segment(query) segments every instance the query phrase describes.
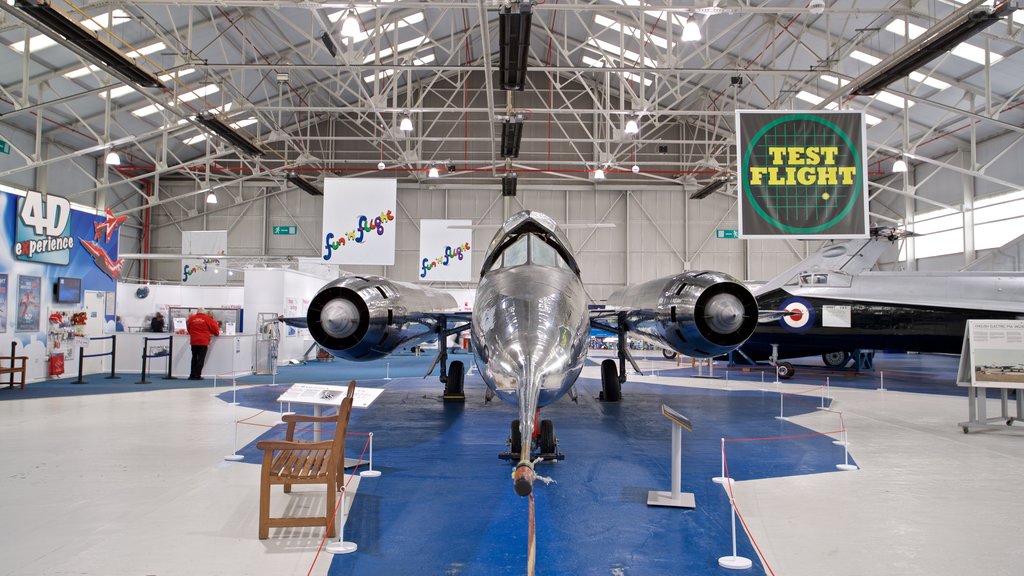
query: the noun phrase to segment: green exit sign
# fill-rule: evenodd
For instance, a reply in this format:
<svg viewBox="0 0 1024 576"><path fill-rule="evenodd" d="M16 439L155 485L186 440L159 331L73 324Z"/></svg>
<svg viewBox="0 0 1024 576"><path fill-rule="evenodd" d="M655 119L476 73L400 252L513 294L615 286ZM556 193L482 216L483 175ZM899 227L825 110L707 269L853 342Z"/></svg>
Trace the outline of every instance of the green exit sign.
<svg viewBox="0 0 1024 576"><path fill-rule="evenodd" d="M297 235L297 226L293 225L289 226L272 226L272 233L275 235Z"/></svg>
<svg viewBox="0 0 1024 576"><path fill-rule="evenodd" d="M734 239L738 238L738 234L737 230L719 229L716 232L716 237L722 239Z"/></svg>
<svg viewBox="0 0 1024 576"><path fill-rule="evenodd" d="M10 154L10 144L4 140L0 140L0 153L6 154Z"/></svg>

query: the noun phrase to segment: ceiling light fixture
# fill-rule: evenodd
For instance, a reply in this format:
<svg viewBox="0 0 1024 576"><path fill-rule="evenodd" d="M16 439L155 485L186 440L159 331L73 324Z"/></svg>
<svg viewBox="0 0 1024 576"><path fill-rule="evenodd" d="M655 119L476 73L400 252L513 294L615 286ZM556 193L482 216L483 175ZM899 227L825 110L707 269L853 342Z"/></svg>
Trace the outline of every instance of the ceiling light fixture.
<svg viewBox="0 0 1024 576"><path fill-rule="evenodd" d="M105 164L111 166L118 166L122 163L119 155L116 151L112 150L105 156Z"/></svg>
<svg viewBox="0 0 1024 576"><path fill-rule="evenodd" d="M501 156L504 158L515 158L519 156L523 130L523 114L516 114L503 121L501 135Z"/></svg>
<svg viewBox="0 0 1024 576"><path fill-rule="evenodd" d="M502 176L502 197L515 197L517 189L517 174L514 172L510 172Z"/></svg>
<svg viewBox="0 0 1024 576"><path fill-rule="evenodd" d="M631 169L632 173L637 174L640 172L640 167L636 164L634 164Z"/></svg>
<svg viewBox="0 0 1024 576"><path fill-rule="evenodd" d="M413 124L409 115L405 114L402 118L400 122L400 126L399 127L401 131L406 132L412 132L414 128L413 129Z"/></svg>
<svg viewBox="0 0 1024 576"><path fill-rule="evenodd" d="M206 199L206 203L209 204L216 204L218 203L218 199L214 191L210 190L208 195Z"/></svg>
<svg viewBox="0 0 1024 576"><path fill-rule="evenodd" d="M343 18L340 32L343 37L349 38L353 38L359 35L361 31L358 18L354 9L350 9L345 17Z"/></svg>
<svg viewBox="0 0 1024 576"><path fill-rule="evenodd" d="M382 161L377 164L377 169L380 170L384 170L386 167L385 163Z"/></svg>
<svg viewBox="0 0 1024 576"><path fill-rule="evenodd" d="M632 135L639 132L639 126L637 121L635 117L630 117L626 122L624 128L624 133L628 135Z"/></svg>
<svg viewBox="0 0 1024 576"><path fill-rule="evenodd" d="M605 172L602 168L598 168L594 170L593 176L595 180L604 180L605 178Z"/></svg>
<svg viewBox="0 0 1024 576"><path fill-rule="evenodd" d="M903 157L899 157L894 163L892 167L892 173L904 173L908 172L908 166L906 162Z"/></svg>
<svg viewBox="0 0 1024 576"><path fill-rule="evenodd" d="M690 42L699 41L702 39L702 35L698 24L697 24L695 16L691 15L685 18L681 39L684 42Z"/></svg>
<svg viewBox="0 0 1024 576"><path fill-rule="evenodd" d="M439 176L439 172L436 166L432 165L431 166L428 172L428 177L431 178L438 178Z"/></svg>

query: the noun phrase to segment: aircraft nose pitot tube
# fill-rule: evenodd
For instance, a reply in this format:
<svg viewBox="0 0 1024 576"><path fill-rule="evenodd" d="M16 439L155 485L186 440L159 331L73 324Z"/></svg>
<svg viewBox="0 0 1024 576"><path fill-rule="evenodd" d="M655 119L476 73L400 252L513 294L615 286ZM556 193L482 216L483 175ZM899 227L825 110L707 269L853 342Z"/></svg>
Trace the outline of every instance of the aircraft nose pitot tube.
<svg viewBox="0 0 1024 576"><path fill-rule="evenodd" d="M339 358L360 361L380 358L392 352L399 346L433 338L436 333L436 320L425 313L451 310L457 305L451 296L436 290L392 281L376 276L351 276L333 281L324 286L311 301L307 313L307 325L314 340L323 348ZM418 313L409 314L410 309Z"/></svg>
<svg viewBox="0 0 1024 576"><path fill-rule="evenodd" d="M727 274L710 271L686 272L621 289L612 294L607 306L621 310L619 320L633 336L689 356L706 357L725 354L741 345L754 331L758 318L758 308L754 296L744 285Z"/></svg>

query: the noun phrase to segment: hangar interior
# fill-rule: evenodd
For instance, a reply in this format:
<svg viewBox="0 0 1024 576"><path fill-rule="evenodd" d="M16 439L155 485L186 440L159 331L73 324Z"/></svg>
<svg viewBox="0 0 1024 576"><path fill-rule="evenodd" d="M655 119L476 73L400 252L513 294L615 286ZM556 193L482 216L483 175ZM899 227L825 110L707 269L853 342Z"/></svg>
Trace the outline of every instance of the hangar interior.
<svg viewBox="0 0 1024 576"><path fill-rule="evenodd" d="M741 239L718 234L738 229L736 110L863 111L866 125L867 214L870 227L901 231L874 269L901 272L1022 271L1015 240L1024 214L1023 12L1010 2L898 1L496 1L140 0L8 0L0 12L0 184L5 190L36 191L119 216L121 269L116 308L130 328L149 319L125 308L139 286L166 305L244 305L259 273L288 269L318 285L345 273L418 283L421 220L470 219L473 246L486 246L500 224L519 210L537 210L565 225L588 303L603 304L618 288L686 271L716 270L753 285L771 280L816 252L829 240ZM514 573L525 566L526 512L493 458L507 435L510 416L483 402L479 375L467 374L467 409L460 419L433 398L442 392L435 378L420 379L430 360L408 355L385 361L280 367L281 382L359 382L388 390L376 408L354 412L353 429L380 432L384 474L408 481L385 489L352 486L349 535L364 533L363 554L315 560L323 529L277 531L269 542L256 540L257 440L265 431L237 423L249 417L270 428L275 420L277 380L229 377L232 397L198 386L111 387L89 374L91 392L45 376L45 358L12 320L0 334L0 352L17 343L30 351L27 389L1 392L0 423L12 453L0 470L0 501L17 513L0 528L1 573L123 573L402 573L416 568L393 559L431 539L429 573ZM1016 573L1024 555L1009 536L1021 510L1004 484L1024 466L1012 431L964 436L957 426L967 405L948 355L886 355L857 378L832 373L827 403L845 415L856 474L823 473L836 453L817 445L760 452L735 484L737 504L746 507L740 547L762 574ZM580 403L555 406L568 459L554 466L569 477L538 491L563 493L539 518L538 572L570 573L574 562L588 573L730 573L716 563L730 519L726 493L693 475L718 466L716 436L684 437L684 485L718 508L705 527L676 533L675 520L632 508L642 480L668 484L668 424L657 411L662 403L690 406L689 418L729 437L787 436L836 430L831 414L807 408L782 425L770 419L790 396L826 406L818 365L763 393L761 371L701 365L686 369L646 351L638 363L649 370L623 386L623 409L597 402L604 351L595 351L582 371ZM325 181L336 178L395 179L398 211L394 265L329 265L321 260ZM193 304L162 291L181 285L185 232L227 231L220 293L203 292ZM581 526L604 521L626 532L619 543L550 522L553 516ZM497 509L455 532L456 510L488 505ZM386 499L401 490L438 505L404 510ZM475 280L425 284L449 292L473 290ZM892 64L926 53L930 58L894 76ZM11 307L14 311L15 257L5 253ZM503 132L522 130L514 154L504 149ZM985 22L938 49L929 42ZM616 479L606 491L596 479L605 464ZM413 491L417 477L447 494ZM64 20L85 37L54 34ZM609 421L619 438L601 437L600 421ZM458 459L453 469L436 470L433 459ZM94 52L96 43L121 56L118 62ZM654 473L637 473L626 448ZM572 449L591 454L573 471ZM386 525L399 517L410 525L392 534ZM473 250L471 267L478 272L486 252ZM403 441L432 450L400 454ZM765 463L793 459L785 473ZM288 352L298 359L306 345L296 340ZM689 379L713 367L718 379ZM241 448L243 463L221 460ZM882 370L891 390L876 390ZM502 195L514 175L515 194Z"/></svg>

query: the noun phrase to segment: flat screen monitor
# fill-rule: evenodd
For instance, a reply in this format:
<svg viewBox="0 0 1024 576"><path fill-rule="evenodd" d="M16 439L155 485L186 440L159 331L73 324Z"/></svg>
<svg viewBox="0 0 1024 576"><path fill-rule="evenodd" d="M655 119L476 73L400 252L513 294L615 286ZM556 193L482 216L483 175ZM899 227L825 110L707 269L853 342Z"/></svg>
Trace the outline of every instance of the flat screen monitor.
<svg viewBox="0 0 1024 576"><path fill-rule="evenodd" d="M80 303L82 299L81 278L59 277L55 285L55 301L59 303Z"/></svg>

